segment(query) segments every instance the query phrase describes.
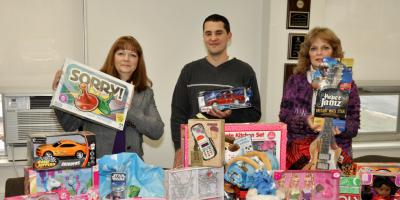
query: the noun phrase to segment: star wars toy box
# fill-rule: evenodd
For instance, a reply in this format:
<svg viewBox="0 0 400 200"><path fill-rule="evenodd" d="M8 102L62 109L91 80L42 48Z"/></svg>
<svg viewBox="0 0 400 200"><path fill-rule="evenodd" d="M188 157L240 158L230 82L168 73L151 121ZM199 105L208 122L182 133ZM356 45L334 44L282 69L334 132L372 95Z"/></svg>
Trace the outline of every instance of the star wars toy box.
<svg viewBox="0 0 400 200"><path fill-rule="evenodd" d="M400 173L395 173L380 171L373 172L360 172L361 186L361 199L384 200L388 199L393 200L400 200Z"/></svg>
<svg viewBox="0 0 400 200"><path fill-rule="evenodd" d="M240 156L252 151L260 151L265 153L270 160L273 169L279 169L284 170L286 167L286 153L287 131L287 126L283 123L227 123L224 128L225 135L224 148L224 163L237 156ZM189 129L187 125L181 125L181 145L184 149L183 162L183 166L186 167L190 166L189 155L189 143L187 138L189 137ZM229 148L233 145L237 146L235 149Z"/></svg>
<svg viewBox="0 0 400 200"><path fill-rule="evenodd" d="M173 200L192 200L215 199L223 199L224 193L224 171L223 167L216 168L208 167L188 167L190 168L173 169L165 171L165 181L166 199Z"/></svg>
<svg viewBox="0 0 400 200"><path fill-rule="evenodd" d="M277 187L276 194L279 199L310 199L337 200L339 196L339 180L341 174L339 170L293 170L283 171L279 170L274 172L273 176Z"/></svg>
<svg viewBox="0 0 400 200"><path fill-rule="evenodd" d="M334 127L338 127L340 131L345 131L345 123L346 113L352 81L352 71L353 59L344 59L340 60L332 58L324 57L322 63L312 74L312 84L318 84L319 88L316 97L315 108L314 117L315 115L314 123L323 125L325 117L334 118L333 123Z"/></svg>
<svg viewBox="0 0 400 200"><path fill-rule="evenodd" d="M202 112L207 112L213 108L221 110L234 109L246 108L251 107L251 103L250 99L252 96L252 92L250 88L240 87L231 88L218 90L207 91L203 91L198 94L198 98L199 110Z"/></svg>
<svg viewBox="0 0 400 200"><path fill-rule="evenodd" d="M25 194L33 194L45 192L52 192L57 193L62 200L67 199L94 199L88 197L97 197L96 193L93 189L93 173L92 168L67 169L61 170L56 170L38 171L28 167L24 169L25 177Z"/></svg>
<svg viewBox="0 0 400 200"><path fill-rule="evenodd" d="M79 117L88 119L97 123L120 130L123 130L124 124L126 120L126 116L131 102L134 90L133 85L107 74L91 68L75 61L68 59L67 58L62 69L62 74L58 86L53 95L51 103L51 107L65 111L75 115Z"/></svg>
<svg viewBox="0 0 400 200"><path fill-rule="evenodd" d="M189 119L187 127L187 131L184 133L185 137L183 143L184 151L184 155L186 155L186 159L184 159L184 167L195 166L222 167L224 159L224 120L218 119Z"/></svg>
<svg viewBox="0 0 400 200"><path fill-rule="evenodd" d="M80 168L88 168L96 165L96 157L95 134L87 131L83 131L81 132L46 133L37 133L29 135L28 144L28 158L30 163L32 163L32 167L36 170L63 169Z"/></svg>

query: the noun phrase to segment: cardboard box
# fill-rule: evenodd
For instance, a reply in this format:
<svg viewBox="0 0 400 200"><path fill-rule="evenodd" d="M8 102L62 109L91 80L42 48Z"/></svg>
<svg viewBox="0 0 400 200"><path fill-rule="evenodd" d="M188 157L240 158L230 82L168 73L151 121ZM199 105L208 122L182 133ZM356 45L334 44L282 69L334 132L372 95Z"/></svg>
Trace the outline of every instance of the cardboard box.
<svg viewBox="0 0 400 200"><path fill-rule="evenodd" d="M252 141L252 146L253 150L255 150L268 153L273 155L275 157L270 159L272 164L278 165L277 168L282 170L286 169L286 152L287 132L287 128L286 124L282 123L230 123L225 125L225 135L233 137L238 139L246 136L250 136ZM183 166L186 167L190 166L189 155L189 145L188 140L189 134L188 125L181 125L181 147L183 147ZM226 151L225 156L229 156Z"/></svg>
<svg viewBox="0 0 400 200"><path fill-rule="evenodd" d="M252 95L252 91L248 88L242 87L237 87L236 88L232 88L217 90L205 91L199 92L198 98L199 110L202 112L207 112L214 108L221 110L234 109L247 108L252 106L250 100Z"/></svg>
<svg viewBox="0 0 400 200"><path fill-rule="evenodd" d="M25 176L25 194L34 194L44 192L54 192L59 194L62 199L66 199L64 197L68 197L67 199L85 197L83 196L94 195L89 192L93 186L93 175L92 168L69 169L63 170L57 170L37 171L31 168L24 168Z"/></svg>
<svg viewBox="0 0 400 200"><path fill-rule="evenodd" d="M63 169L82 168L92 167L92 166L96 165L96 157L95 134L87 131L80 132L49 133L36 133L29 136L28 145L29 160L35 170Z"/></svg>
<svg viewBox="0 0 400 200"><path fill-rule="evenodd" d="M119 130L123 130L128 109L132 99L133 93L133 85L114 77L67 58L62 71L62 75L58 86L53 95L51 103L51 107L65 111L75 115Z"/></svg>
<svg viewBox="0 0 400 200"><path fill-rule="evenodd" d="M181 169L177 169L167 170L165 174L165 180L166 198L172 200L191 200L216 199L223 199L224 193L224 171L223 167L218 168L202 167L189 168Z"/></svg>
<svg viewBox="0 0 400 200"><path fill-rule="evenodd" d="M187 145L187 153L188 157L187 161L186 166L200 166L219 167L223 167L224 155L224 144L225 140L224 133L224 120L218 119L190 119L188 122Z"/></svg>
<svg viewBox="0 0 400 200"><path fill-rule="evenodd" d="M316 199L333 200L337 200L339 196L339 186L340 170L291 170L287 171L274 171L274 179L276 183L277 187L276 195L282 197L290 199L290 197L297 199Z"/></svg>

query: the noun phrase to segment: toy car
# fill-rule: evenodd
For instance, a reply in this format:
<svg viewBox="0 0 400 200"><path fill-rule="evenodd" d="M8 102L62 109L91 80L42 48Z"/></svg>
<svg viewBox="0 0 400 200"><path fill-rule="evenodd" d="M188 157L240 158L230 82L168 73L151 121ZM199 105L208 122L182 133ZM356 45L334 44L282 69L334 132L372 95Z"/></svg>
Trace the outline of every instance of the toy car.
<svg viewBox="0 0 400 200"><path fill-rule="evenodd" d="M245 98L243 95L239 95L232 93L223 93L223 94L216 97L217 98L212 99L207 102L207 106L214 106L228 104L236 104L243 103L245 102Z"/></svg>
<svg viewBox="0 0 400 200"><path fill-rule="evenodd" d="M36 150L36 155L42 157L59 157L74 156L79 159L83 158L88 152L88 148L86 145L78 143L74 141L70 140L61 140L53 144L44 144L39 146Z"/></svg>

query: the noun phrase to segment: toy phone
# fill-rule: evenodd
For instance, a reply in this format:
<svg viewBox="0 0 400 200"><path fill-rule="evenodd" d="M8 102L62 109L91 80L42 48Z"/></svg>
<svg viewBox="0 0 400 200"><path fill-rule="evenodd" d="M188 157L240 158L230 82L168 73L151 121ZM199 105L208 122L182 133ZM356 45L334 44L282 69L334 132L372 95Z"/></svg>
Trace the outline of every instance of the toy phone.
<svg viewBox="0 0 400 200"><path fill-rule="evenodd" d="M205 131L205 129L203 125L199 123L197 124L196 124L191 127L191 131L195 141L198 145L202 153L203 157L204 160L208 160L211 159L216 156L217 153L214 145L211 138L208 137Z"/></svg>

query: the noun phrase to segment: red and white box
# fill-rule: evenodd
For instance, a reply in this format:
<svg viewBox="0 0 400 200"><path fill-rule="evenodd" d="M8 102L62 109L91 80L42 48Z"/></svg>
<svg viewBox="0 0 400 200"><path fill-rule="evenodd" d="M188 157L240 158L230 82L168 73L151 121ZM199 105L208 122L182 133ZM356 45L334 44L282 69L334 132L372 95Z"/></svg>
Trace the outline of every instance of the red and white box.
<svg viewBox="0 0 400 200"><path fill-rule="evenodd" d="M134 89L133 85L124 81L75 61L66 58L62 71L62 74L58 86L53 95L51 103L51 107L65 111L75 115L79 117L88 119L106 126L120 130L123 130L127 113L133 96Z"/></svg>
<svg viewBox="0 0 400 200"><path fill-rule="evenodd" d="M183 169L174 169L165 171L165 185L166 199L173 200L192 200L215 199L223 199L224 193L224 171L223 167L216 168L210 167L191 167Z"/></svg>
<svg viewBox="0 0 400 200"><path fill-rule="evenodd" d="M273 177L275 181L277 189L275 195L282 199L310 199L337 200L339 197L339 181L341 172L338 170L290 170L286 171L275 171Z"/></svg>

